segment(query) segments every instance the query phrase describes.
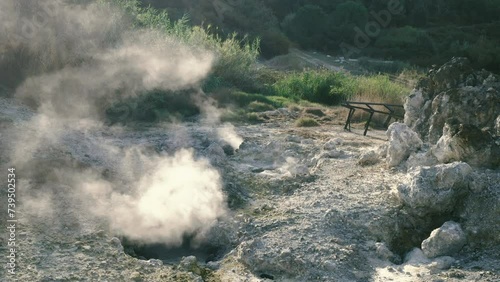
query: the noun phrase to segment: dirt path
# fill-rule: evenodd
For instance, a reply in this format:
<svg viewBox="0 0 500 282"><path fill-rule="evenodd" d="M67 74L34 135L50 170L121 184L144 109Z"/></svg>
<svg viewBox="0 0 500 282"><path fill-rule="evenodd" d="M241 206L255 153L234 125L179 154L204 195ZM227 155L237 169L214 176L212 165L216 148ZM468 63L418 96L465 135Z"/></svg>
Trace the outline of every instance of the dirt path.
<svg viewBox="0 0 500 282"><path fill-rule="evenodd" d="M298 49L292 49L291 48L290 53L295 55L300 58L317 67L321 67L326 68L333 71L339 71L337 72L346 71L342 68L334 65L324 60L321 60L310 55L305 52Z"/></svg>

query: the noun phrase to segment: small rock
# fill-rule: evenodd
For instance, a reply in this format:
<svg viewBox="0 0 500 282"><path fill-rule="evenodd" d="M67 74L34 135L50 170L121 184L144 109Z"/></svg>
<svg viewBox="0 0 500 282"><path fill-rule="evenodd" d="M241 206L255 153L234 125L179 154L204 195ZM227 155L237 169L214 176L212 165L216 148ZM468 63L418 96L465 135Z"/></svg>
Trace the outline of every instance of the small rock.
<svg viewBox="0 0 500 282"><path fill-rule="evenodd" d="M321 154L319 158L339 158L343 156L344 154L345 153L341 150L339 150L333 149L335 150L325 151L322 153Z"/></svg>
<svg viewBox="0 0 500 282"><path fill-rule="evenodd" d="M206 267L214 271L219 269L221 264L221 262L217 261L209 261L206 265Z"/></svg>
<svg viewBox="0 0 500 282"><path fill-rule="evenodd" d="M99 230L95 232L95 235L99 237L101 237L105 236L106 232L103 230Z"/></svg>
<svg viewBox="0 0 500 282"><path fill-rule="evenodd" d="M208 157L216 163L219 163L226 159L226 154L223 148L219 145L215 143L213 143L206 149L206 153Z"/></svg>
<svg viewBox="0 0 500 282"><path fill-rule="evenodd" d="M423 143L419 137L417 133L410 129L406 124L398 123L393 123L389 128L386 133L389 139L388 144L386 160L388 166L393 167L397 166L403 161L407 159L410 155L412 153L420 149Z"/></svg>
<svg viewBox="0 0 500 282"><path fill-rule="evenodd" d="M286 141L296 143L301 143L301 138L299 136L293 135L289 135L291 136L287 136Z"/></svg>
<svg viewBox="0 0 500 282"><path fill-rule="evenodd" d="M149 262L148 263L150 266L157 267L163 266L163 261L162 261L158 259L151 259L147 261Z"/></svg>
<svg viewBox="0 0 500 282"><path fill-rule="evenodd" d="M389 249L386 245L385 243L377 242L375 245L377 256L378 254L378 257L384 260L396 263L400 261L400 258L391 251Z"/></svg>
<svg viewBox="0 0 500 282"><path fill-rule="evenodd" d="M323 266L325 270L332 272L336 270L337 270L337 265L334 261L328 260L327 260L323 262Z"/></svg>
<svg viewBox="0 0 500 282"><path fill-rule="evenodd" d="M119 238L115 237L114 237L110 239L110 244L114 247L122 251L123 251L124 248L123 247Z"/></svg>
<svg viewBox="0 0 500 282"><path fill-rule="evenodd" d="M224 152L227 156L231 156L234 155L235 151L233 147L231 145L227 144L222 147L222 148Z"/></svg>
<svg viewBox="0 0 500 282"><path fill-rule="evenodd" d="M434 260L429 266L430 269L437 270L446 270L450 268L456 260L452 257L446 256L442 256L444 257L439 257Z"/></svg>
<svg viewBox="0 0 500 282"><path fill-rule="evenodd" d="M130 280L135 281L142 281L142 278L140 273L136 271L134 271L130 276Z"/></svg>
<svg viewBox="0 0 500 282"><path fill-rule="evenodd" d="M385 144L384 144L380 146L379 147L376 151L376 152L379 156L381 158L386 158L387 154L387 150L388 146L386 142Z"/></svg>
<svg viewBox="0 0 500 282"><path fill-rule="evenodd" d="M433 230L429 238L428 238L422 242L422 249L425 255L430 258L434 258L439 256L443 256L452 255L460 251L467 241L466 236L461 227L458 223L452 221L448 221L443 224L440 228Z"/></svg>
<svg viewBox="0 0 500 282"><path fill-rule="evenodd" d="M306 145L312 145L314 144L314 140L310 139L305 139L301 141L301 144Z"/></svg>
<svg viewBox="0 0 500 282"><path fill-rule="evenodd" d="M345 141L341 138L334 138L332 141L338 146L342 146L344 142Z"/></svg>
<svg viewBox="0 0 500 282"><path fill-rule="evenodd" d="M414 266L422 265L426 265L430 263L430 260L428 259L420 248L414 248L414 249L407 254L406 254L404 262L410 265L416 265Z"/></svg>
<svg viewBox="0 0 500 282"><path fill-rule="evenodd" d="M197 259L195 256L190 256L186 257L183 257L179 265L179 268L185 271L193 273L199 275L201 275L202 271L198 264Z"/></svg>
<svg viewBox="0 0 500 282"><path fill-rule="evenodd" d="M362 166L366 166L373 165L379 162L379 157L375 151L371 150L361 154L360 158L358 160L358 164Z"/></svg>
<svg viewBox="0 0 500 282"><path fill-rule="evenodd" d="M337 141L336 143L335 140L332 139L328 141L323 145L323 149L327 151L333 150L336 149L337 145Z"/></svg>

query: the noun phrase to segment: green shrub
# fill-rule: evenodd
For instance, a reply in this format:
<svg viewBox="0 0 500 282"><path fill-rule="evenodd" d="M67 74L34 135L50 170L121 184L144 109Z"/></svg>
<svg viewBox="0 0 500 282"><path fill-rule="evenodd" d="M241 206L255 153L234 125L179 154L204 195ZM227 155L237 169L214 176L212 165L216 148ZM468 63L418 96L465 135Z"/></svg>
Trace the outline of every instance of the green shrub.
<svg viewBox="0 0 500 282"><path fill-rule="evenodd" d="M356 26L361 27L366 25L369 16L367 8L363 4L353 1L348 1L338 5L335 10L333 14L333 23L337 26L341 26L354 24ZM352 32L352 29L349 30Z"/></svg>
<svg viewBox="0 0 500 282"><path fill-rule="evenodd" d="M352 99L361 99L368 102L389 102L402 103L403 99L410 91L410 87L390 80L389 76L384 75L364 76L354 76L349 74L324 70L307 70L309 71L291 73L285 76L274 84L271 88L273 95L282 96L295 102L301 100L328 105L337 105L345 100Z"/></svg>
<svg viewBox="0 0 500 282"><path fill-rule="evenodd" d="M114 3L123 9L133 19L133 24L139 28L148 28L157 29L163 31L168 35L193 48L202 48L207 49L215 53L216 59L212 72L213 77L217 77L230 84L241 89L251 89L255 88L254 81L256 70L255 64L256 60L259 55L260 40L249 40L245 37L241 40L235 33L223 38L213 31L210 26L205 28L200 26L190 26L188 18L184 17L176 21L172 21L165 10L160 11L150 7L142 7L139 1L135 0L100 0L102 4Z"/></svg>
<svg viewBox="0 0 500 282"><path fill-rule="evenodd" d="M268 97L260 94L254 94L248 93L234 89L225 88L227 89L220 89L220 90L210 94L210 96L218 102L220 106L227 106L232 105L241 108L247 107L250 103L255 102L259 102L270 105L276 104Z"/></svg>
<svg viewBox="0 0 500 282"><path fill-rule="evenodd" d="M278 96L266 96L269 100L273 102L274 107L278 108L282 107L286 107L291 105L295 105L297 103L292 100L286 97Z"/></svg>
<svg viewBox="0 0 500 282"><path fill-rule="evenodd" d="M202 85L202 90L206 93L211 93L217 90L217 89L226 88L230 87L231 85L222 78L218 76L212 74L207 77L204 81Z"/></svg>
<svg viewBox="0 0 500 282"><path fill-rule="evenodd" d="M315 119L308 117L302 117L295 121L295 126L300 127L315 127L320 125Z"/></svg>
<svg viewBox="0 0 500 282"><path fill-rule="evenodd" d="M480 38L480 39L468 48L467 48L465 52L467 56L476 67L484 67L491 70L500 70L500 48L497 43L491 40L484 38Z"/></svg>
<svg viewBox="0 0 500 282"><path fill-rule="evenodd" d="M195 91L185 90L176 92L168 91L153 91L136 96L123 99L111 105L105 110L106 119L112 123L127 123L135 121L142 122L152 122L171 121L177 119L181 119L199 114L199 109L193 101L193 97L197 92Z"/></svg>
<svg viewBox="0 0 500 282"><path fill-rule="evenodd" d="M392 58L403 59L433 56L436 52L435 43L425 30L409 26L407 26L400 28L396 28L385 30L376 40L374 46L384 52L381 55L386 58Z"/></svg>
<svg viewBox="0 0 500 282"><path fill-rule="evenodd" d="M255 101L253 102L252 102L247 106L248 111L255 112L263 112L273 110L275 109L272 105L261 102Z"/></svg>
<svg viewBox="0 0 500 282"><path fill-rule="evenodd" d="M289 38L298 43L304 48L321 48L323 47L325 31L328 24L328 15L326 15L321 7L314 5L306 5L298 9L298 11L287 16L283 21L282 26Z"/></svg>
<svg viewBox="0 0 500 282"><path fill-rule="evenodd" d="M296 101L303 99L308 101L330 105L335 105L346 99L351 91L346 88L352 87L349 82L349 78L346 74L324 70L310 70L308 71L292 73L287 75L282 79L274 84L272 90L274 95L286 97Z"/></svg>
<svg viewBox="0 0 500 282"><path fill-rule="evenodd" d="M261 38L261 43L260 47L261 49L261 53L264 58L269 59L280 55L284 55L289 53L289 49L291 44L289 40L284 34L279 31L275 30L269 30L264 33Z"/></svg>
<svg viewBox="0 0 500 282"><path fill-rule="evenodd" d="M256 113L247 113L246 116L246 121L250 122L251 123L261 123L265 121Z"/></svg>
<svg viewBox="0 0 500 282"><path fill-rule="evenodd" d="M411 69L416 69L412 65L406 62L398 61L390 61L370 60L365 57L363 57L358 60L359 65L364 69L372 73L378 73L382 72L383 73L398 74L404 71Z"/></svg>

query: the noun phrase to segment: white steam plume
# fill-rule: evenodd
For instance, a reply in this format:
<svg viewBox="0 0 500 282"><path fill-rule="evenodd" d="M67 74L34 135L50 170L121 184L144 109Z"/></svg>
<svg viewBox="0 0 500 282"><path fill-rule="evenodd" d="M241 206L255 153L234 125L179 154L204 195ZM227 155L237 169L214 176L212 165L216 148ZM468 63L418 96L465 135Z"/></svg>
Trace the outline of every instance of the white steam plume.
<svg viewBox="0 0 500 282"><path fill-rule="evenodd" d="M1 0L0 8L0 52L26 59L29 63L22 66L19 76L25 78L16 91L16 96L30 102L36 106L38 114L15 137L18 145L12 151L11 161L25 170L39 170L29 162L39 157L40 152L50 155L48 148L61 150L66 146L77 146L63 141L78 139L69 135L79 132L83 137L89 131L109 131L102 124L99 107L115 101L117 97L131 96L144 91L156 89L169 90L178 90L197 87L210 70L215 56L208 51L186 46L175 39L153 30L132 30L129 19L116 8L110 5L99 4L78 5L66 3L60 0L41 0L36 2L23 0ZM182 150L172 156L154 156L135 148L123 149L110 143L103 142L99 148L106 149L106 155L113 159L115 172L124 178L120 183L106 179L99 174L69 167L58 170L53 181L64 181L89 201L78 209L81 214L92 212L108 222L111 229L131 238L152 242L178 244L185 233L203 232L226 211L220 175L204 160L195 159L192 151ZM36 203L38 210L52 205L39 202L44 200L37 191L31 199L25 198L25 208L29 210L29 203ZM223 129L222 135L234 146L242 142L235 137L234 129ZM60 203L74 198L56 192L49 198L52 204ZM128 190L120 187L127 180ZM82 139L79 150L87 146ZM33 23L33 17L38 14L38 20Z"/></svg>
<svg viewBox="0 0 500 282"><path fill-rule="evenodd" d="M151 169L150 173L146 173L132 185L133 191L127 194L123 194L113 189L113 184L100 180L84 183L81 188L86 195L90 195L95 204L94 213L108 218L112 229L125 235L132 239L140 240L144 242L161 242L169 244L181 244L184 235L207 231L218 217L223 216L225 212L224 203L225 198L221 190L221 180L217 171L211 167L207 160L195 160L192 151L182 150L170 157L162 157L150 158L145 166L146 170Z"/></svg>
<svg viewBox="0 0 500 282"><path fill-rule="evenodd" d="M236 133L235 128L232 124L228 123L227 123L222 127L217 130L217 132L218 136L223 140L225 141L235 149L238 149L243 142L244 140Z"/></svg>

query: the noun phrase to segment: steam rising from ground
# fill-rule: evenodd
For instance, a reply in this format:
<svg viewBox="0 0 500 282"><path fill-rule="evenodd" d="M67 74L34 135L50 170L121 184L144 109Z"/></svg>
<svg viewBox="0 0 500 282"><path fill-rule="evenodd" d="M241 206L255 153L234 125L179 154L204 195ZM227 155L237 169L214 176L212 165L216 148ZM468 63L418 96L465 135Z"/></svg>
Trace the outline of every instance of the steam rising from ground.
<svg viewBox="0 0 500 282"><path fill-rule="evenodd" d="M123 194L113 188L111 183L100 180L84 183L82 188L92 199L97 205L93 212L111 219L111 227L133 239L149 242L163 242L181 245L184 234L202 233L208 230L215 220L224 214L224 196L221 190L221 180L217 171L209 166L208 161L194 159L192 150L181 150L171 157L150 157L144 167L151 172L145 174L133 184L133 190L127 194Z"/></svg>
<svg viewBox="0 0 500 282"><path fill-rule="evenodd" d="M217 132L220 138L228 143L235 149L238 149L243 142L244 140L237 134L233 125L228 123L224 124L224 127L219 128Z"/></svg>
<svg viewBox="0 0 500 282"><path fill-rule="evenodd" d="M11 159L13 163L31 170L40 168L28 166L35 154L45 153L49 148L61 147L70 127L84 134L88 131L107 131L100 120L100 110L118 97L130 96L142 91L157 89L172 90L195 88L210 70L214 57L210 52L186 46L165 35L153 30L132 30L128 19L113 6L105 4L74 5L57 0L28 1L2 0L0 4L0 25L4 27L0 32L1 51L14 52L18 49L30 63L23 82L16 90L16 97L32 102L36 106L38 113L26 127L26 131L15 136L18 145L13 149ZM117 175L123 175L127 188L96 173L84 172L77 168L65 168L61 176L53 181L64 178L75 191L88 200L81 213L91 212L107 220L112 229L132 238L146 241L175 244L180 243L183 233L203 232L218 218L224 214L225 204L220 177L217 171L205 160L196 159L192 151L182 150L171 156L159 156L134 148L123 149L111 144L101 146L112 157ZM234 146L238 146L241 141L232 128L228 127L219 133ZM36 208L45 207L42 203L50 200L38 192L32 192L33 199L25 199L25 204L36 203ZM54 204L61 200L50 199Z"/></svg>

